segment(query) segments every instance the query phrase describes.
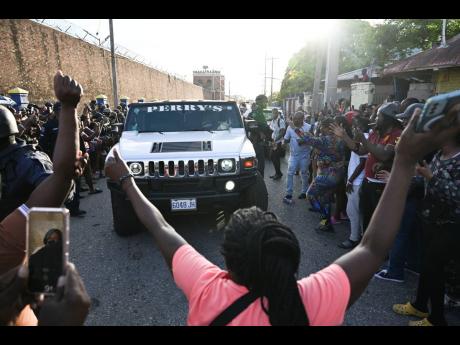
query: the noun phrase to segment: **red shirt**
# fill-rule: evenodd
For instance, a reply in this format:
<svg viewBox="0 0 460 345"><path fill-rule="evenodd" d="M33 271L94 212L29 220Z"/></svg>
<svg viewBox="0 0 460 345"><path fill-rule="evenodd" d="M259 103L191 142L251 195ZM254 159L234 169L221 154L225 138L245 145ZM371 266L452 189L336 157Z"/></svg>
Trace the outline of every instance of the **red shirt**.
<svg viewBox="0 0 460 345"><path fill-rule="evenodd" d="M402 131L400 128L394 128L391 132L383 135L382 137L375 131L370 134L368 140L372 144L378 144L383 146L390 145L396 145L396 141L398 140L401 135ZM375 178L375 172L376 164L380 162L373 154L369 153L365 165L365 178Z"/></svg>

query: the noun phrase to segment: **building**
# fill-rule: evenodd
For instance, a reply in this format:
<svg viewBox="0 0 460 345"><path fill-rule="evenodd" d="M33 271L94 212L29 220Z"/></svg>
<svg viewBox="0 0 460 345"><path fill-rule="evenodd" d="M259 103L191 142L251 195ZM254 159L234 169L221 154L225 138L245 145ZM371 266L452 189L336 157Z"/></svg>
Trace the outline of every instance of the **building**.
<svg viewBox="0 0 460 345"><path fill-rule="evenodd" d="M460 89L460 33L446 42L446 46L437 45L430 49L419 53L385 67L382 75L393 78L396 99L402 99L406 97L415 97L421 99L426 99L435 94L448 92Z"/></svg>
<svg viewBox="0 0 460 345"><path fill-rule="evenodd" d="M203 66L203 70L193 72L193 84L200 86L203 88L204 99L209 100L225 100L225 78L219 71L213 70L208 70L207 66Z"/></svg>

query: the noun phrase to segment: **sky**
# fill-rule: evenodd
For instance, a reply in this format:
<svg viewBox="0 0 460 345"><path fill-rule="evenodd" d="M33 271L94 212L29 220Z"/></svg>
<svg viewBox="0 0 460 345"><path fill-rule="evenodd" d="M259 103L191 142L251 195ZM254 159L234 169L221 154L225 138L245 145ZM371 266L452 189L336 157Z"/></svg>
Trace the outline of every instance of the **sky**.
<svg viewBox="0 0 460 345"><path fill-rule="evenodd" d="M203 66L220 71L225 77L225 94L237 95L251 100L264 91L264 81L265 61L267 57L266 65L267 77L271 76L272 56L273 58L273 91L279 91L282 79L290 58L308 42L326 38L335 28L335 20L319 19L288 20L284 19L163 19L113 19L115 43L120 45L144 57L160 69L179 76L192 83L194 70L201 70ZM65 19L104 39L109 33L108 19ZM266 79L266 95L270 95L271 79ZM380 23L384 20L367 20L372 24Z"/></svg>

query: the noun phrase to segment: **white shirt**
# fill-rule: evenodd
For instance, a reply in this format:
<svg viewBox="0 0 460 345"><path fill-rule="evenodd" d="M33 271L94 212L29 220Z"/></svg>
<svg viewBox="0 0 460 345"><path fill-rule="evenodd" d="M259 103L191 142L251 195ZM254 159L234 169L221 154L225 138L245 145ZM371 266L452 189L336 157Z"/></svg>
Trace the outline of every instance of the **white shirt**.
<svg viewBox="0 0 460 345"><path fill-rule="evenodd" d="M348 167L348 181L354 172L356 168L359 164L360 162L360 158L367 158L367 154L365 155L360 156L354 152L352 150ZM355 186L359 186L361 185L364 178L365 170L364 172L364 168L359 175L354 179L353 184ZM369 135L368 133L364 133L364 135L367 139Z"/></svg>
<svg viewBox="0 0 460 345"><path fill-rule="evenodd" d="M281 143L283 139L283 136L279 137L280 131L285 128L285 122L279 115L278 118L275 120L272 119L271 123L270 121L270 128L271 128L273 132L272 134L272 138L275 142L276 143ZM278 140L274 140L277 138L278 138Z"/></svg>

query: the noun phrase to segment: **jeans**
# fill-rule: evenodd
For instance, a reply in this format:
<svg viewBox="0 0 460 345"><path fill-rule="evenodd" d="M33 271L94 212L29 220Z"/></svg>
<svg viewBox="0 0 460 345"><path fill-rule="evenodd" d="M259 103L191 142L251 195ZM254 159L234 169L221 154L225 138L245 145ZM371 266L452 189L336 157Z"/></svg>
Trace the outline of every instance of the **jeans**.
<svg viewBox="0 0 460 345"><path fill-rule="evenodd" d="M415 220L416 220L417 200L412 198L407 199L401 223L400 228L395 239L391 250L389 256L388 271L388 275L397 279L404 280L404 270L409 250L409 245L411 234L414 230Z"/></svg>
<svg viewBox="0 0 460 345"><path fill-rule="evenodd" d="M308 168L310 159L309 155L291 155L289 158L288 169L287 184L287 188L286 192L288 196L293 194L293 177L296 171L296 170L300 170L301 174L302 182L302 189L301 193L306 193L308 188L308 177L309 173Z"/></svg>

